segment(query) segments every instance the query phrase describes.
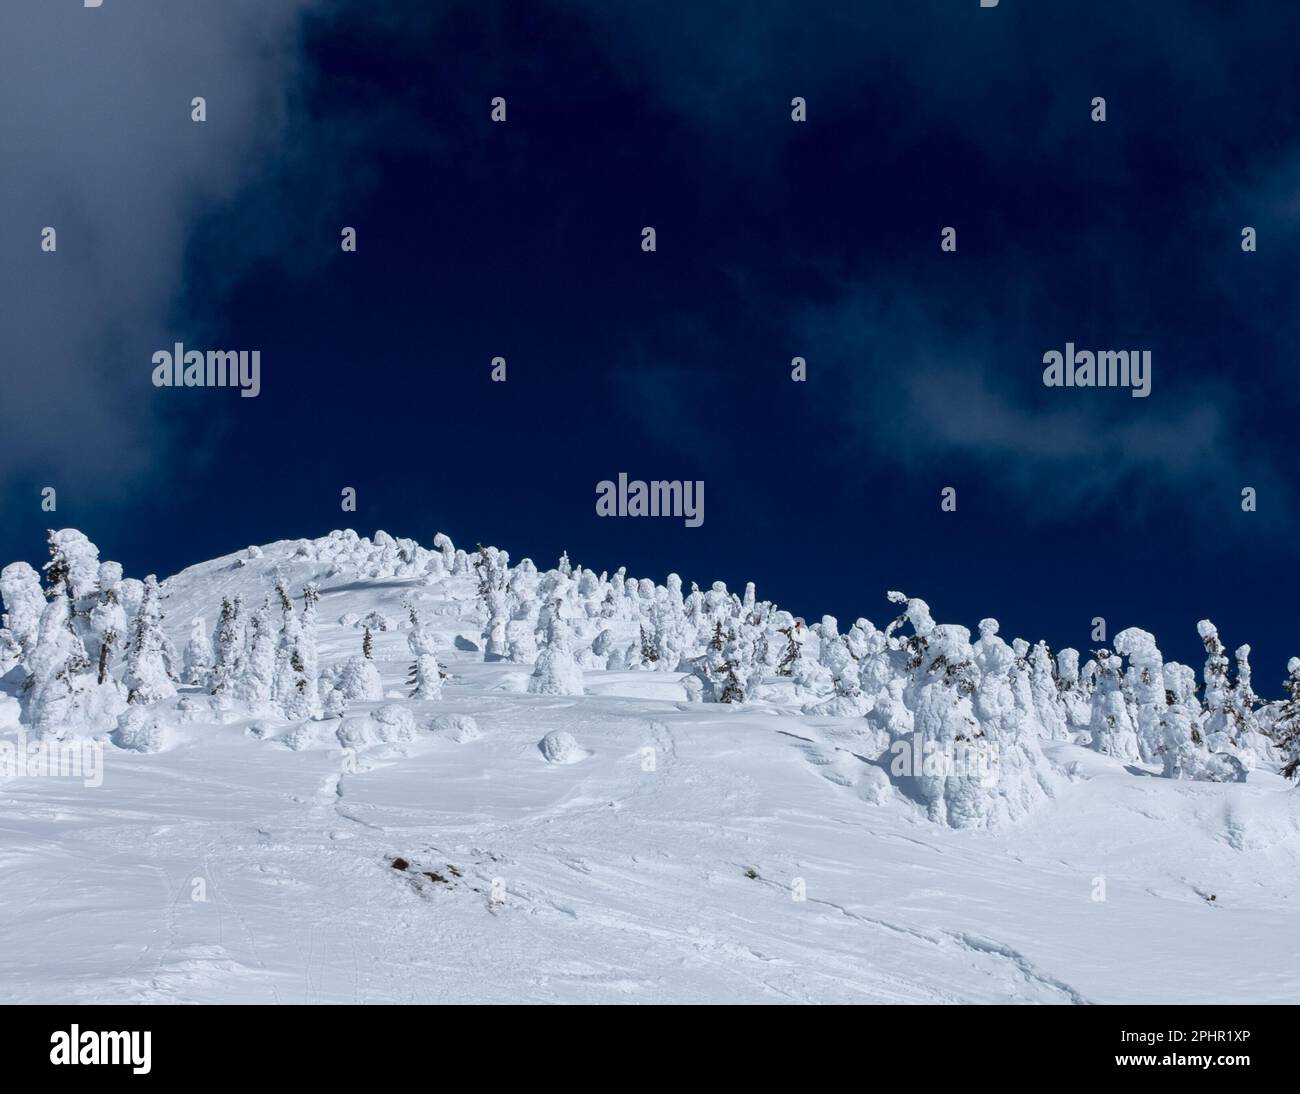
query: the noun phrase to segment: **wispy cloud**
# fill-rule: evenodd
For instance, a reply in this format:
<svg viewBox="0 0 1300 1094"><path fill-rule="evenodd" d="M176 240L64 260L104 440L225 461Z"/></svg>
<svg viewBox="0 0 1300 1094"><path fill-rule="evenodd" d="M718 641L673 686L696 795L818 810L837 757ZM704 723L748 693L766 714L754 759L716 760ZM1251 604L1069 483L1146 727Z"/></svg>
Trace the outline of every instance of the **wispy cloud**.
<svg viewBox="0 0 1300 1094"><path fill-rule="evenodd" d="M850 396L834 407L845 447L906 470L940 468L956 459L982 466L1008 488L1033 495L1033 511L1048 518L1079 505L1102 500L1141 478L1148 500L1154 491L1177 486L1169 504L1196 506L1202 502L1198 485L1214 480L1274 488L1281 478L1279 467L1242 461L1232 440L1241 412L1239 395L1230 385L1205 380L1173 381L1177 366L1157 360L1152 396L1134 400L1126 390L1044 388L1041 353L1064 344L1027 347L1022 337L1008 346L991 321L956 323L920 294L859 284L845 289L839 300L799 310L791 322L822 368L837 372Z"/></svg>
<svg viewBox="0 0 1300 1094"><path fill-rule="evenodd" d="M299 21L311 0L266 4L258 0L136 0L93 8L41 0L8 0L0 9L0 148L7 149L0 185L0 294L6 317L0 328L4 428L0 430L0 486L22 475L53 475L70 470L105 487L145 467L167 442L171 425L148 383L150 352L180 332L175 306L188 234L202 213L232 196L275 147L291 116ZM49 225L58 231L56 254L40 252L41 230ZM196 95L207 99L207 122L192 123L189 104Z"/></svg>

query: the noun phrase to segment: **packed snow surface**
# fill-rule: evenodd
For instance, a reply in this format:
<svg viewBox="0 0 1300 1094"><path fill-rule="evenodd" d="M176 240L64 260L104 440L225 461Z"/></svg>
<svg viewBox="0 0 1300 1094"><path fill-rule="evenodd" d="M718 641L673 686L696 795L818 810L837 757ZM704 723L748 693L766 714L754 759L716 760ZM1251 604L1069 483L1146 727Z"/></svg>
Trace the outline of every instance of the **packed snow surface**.
<svg viewBox="0 0 1300 1094"><path fill-rule="evenodd" d="M1295 1002L1300 999L1300 798L1275 771L1256 767L1237 782L1160 777L1161 765L1085 747L1064 730L1041 745L1056 782L1045 789L1029 765L1017 791L1030 813L1009 823L964 829L934 822L911 785L892 776L850 693L839 696L846 714L805 713L803 700L775 685L745 703L690 702L687 673L599 667L535 665L505 660L510 634L484 622L475 572L380 579L339 571L283 542L198 565L162 583L164 626L173 645L184 646L198 615L213 629L224 596L259 606L281 576L292 590L317 582L320 669L358 658L368 617L379 690L356 662L325 697L325 713L291 720L213 709L207 689L190 684L124 716L105 745L102 786L75 779L24 776L0 780L0 1002L973 1002L1102 1003ZM1015 708L1011 692L982 690L962 702L996 720ZM913 601L913 622L955 648L969 637L934 625ZM14 700L0 696L0 738L18 733ZM981 664L1004 658L992 625L982 628ZM146 662L136 673L146 685L167 681Z"/></svg>

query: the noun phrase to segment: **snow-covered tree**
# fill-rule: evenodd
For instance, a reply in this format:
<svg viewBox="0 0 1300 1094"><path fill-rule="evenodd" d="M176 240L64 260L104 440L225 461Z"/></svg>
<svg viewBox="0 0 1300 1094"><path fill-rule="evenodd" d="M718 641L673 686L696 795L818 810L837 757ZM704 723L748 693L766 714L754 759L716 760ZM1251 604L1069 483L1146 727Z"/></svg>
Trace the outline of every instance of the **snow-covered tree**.
<svg viewBox="0 0 1300 1094"><path fill-rule="evenodd" d="M1252 672L1249 660L1251 649L1250 645L1244 644L1235 649L1236 678L1228 699L1228 716L1234 727L1234 737L1242 750L1249 752L1250 756L1244 759L1250 768L1260 756L1270 754L1271 742L1261 727L1257 711L1262 701L1252 687Z"/></svg>
<svg viewBox="0 0 1300 1094"><path fill-rule="evenodd" d="M967 778L964 785L965 816L978 817L981 825L1019 820L1052 794L1052 770L1040 747L1044 731L1031 694L1033 680L1026 680L1028 646L1019 639L1010 647L998 636L999 624L992 618L980 622L980 638L973 646L973 661L978 674L971 700L978 724L974 740L976 766L967 757ZM1051 659L1044 646L1040 658ZM958 673L958 694L964 683Z"/></svg>
<svg viewBox="0 0 1300 1094"><path fill-rule="evenodd" d="M327 719L340 718L345 716L347 708L344 692L338 687L332 687L322 696L323 712L323 717Z"/></svg>
<svg viewBox="0 0 1300 1094"><path fill-rule="evenodd" d="M622 619L622 615L625 589L626 568L620 567L614 574L607 585L601 605L600 614L603 620Z"/></svg>
<svg viewBox="0 0 1300 1094"><path fill-rule="evenodd" d="M1195 671L1190 667L1174 662L1166 662L1163 667L1165 703L1160 719L1162 742L1158 750L1165 777L1184 779L1202 779L1207 777L1207 754L1199 727L1202 711L1196 695Z"/></svg>
<svg viewBox="0 0 1300 1094"><path fill-rule="evenodd" d="M119 588L120 601L128 619L133 619L138 611L144 595L144 585L142 581L132 578L123 578Z"/></svg>
<svg viewBox="0 0 1300 1094"><path fill-rule="evenodd" d="M592 642L591 649L595 659L599 662L603 662L602 667L607 671L621 671L624 666L622 662L621 653L616 637L611 629L603 628Z"/></svg>
<svg viewBox="0 0 1300 1094"><path fill-rule="evenodd" d="M20 664L23 658L23 649L14 636L8 629L0 627L0 680L11 672ZM0 699L0 707L6 706L4 699Z"/></svg>
<svg viewBox="0 0 1300 1094"><path fill-rule="evenodd" d="M676 672L689 654L693 635L693 628L686 618L681 579L676 573L668 575L665 586L657 592L654 602L652 618L656 667L661 671Z"/></svg>
<svg viewBox="0 0 1300 1094"><path fill-rule="evenodd" d="M537 624L537 605L532 602L518 602L507 627L507 658L510 662L518 664L529 664L535 662L538 652L536 632Z"/></svg>
<svg viewBox="0 0 1300 1094"><path fill-rule="evenodd" d="M1167 703L1163 657L1152 634L1136 627L1125 629L1115 636L1114 643L1116 653L1128 658L1129 665L1125 680L1125 686L1134 703L1135 729L1140 759L1147 763L1158 762L1167 746L1165 718Z"/></svg>
<svg viewBox="0 0 1300 1094"><path fill-rule="evenodd" d="M478 599L485 621L481 637L484 651L484 660L493 662L507 660L509 652L507 630L511 615L508 591L509 576L509 559L505 552L479 544L474 566L478 576Z"/></svg>
<svg viewBox="0 0 1300 1094"><path fill-rule="evenodd" d="M183 681L188 685L206 688L210 687L213 668L213 653L204 618L196 616L191 622L190 637L185 648L183 658Z"/></svg>
<svg viewBox="0 0 1300 1094"><path fill-rule="evenodd" d="M127 701L132 704L145 705L172 697L177 694L165 661L161 598L156 576L148 575L144 583L144 596L132 626L131 642L128 649L126 683L128 690Z"/></svg>
<svg viewBox="0 0 1300 1094"><path fill-rule="evenodd" d="M317 639L318 606L320 599L320 587L314 582L308 582L302 587L303 609L298 650L304 684L295 708L295 716L318 718L322 713L319 691L319 660ZM408 548L410 541L402 540L403 550Z"/></svg>
<svg viewBox="0 0 1300 1094"><path fill-rule="evenodd" d="M0 663L0 677L17 663L26 664L35 647L46 603L37 572L27 562L15 562L0 569L0 597L4 605L4 614L0 622L3 628L0 634L8 635L9 665Z"/></svg>
<svg viewBox="0 0 1300 1094"><path fill-rule="evenodd" d="M1228 664L1225 648L1213 623L1207 619L1199 621L1197 629L1206 650L1206 658L1203 671L1205 718L1203 731L1210 751L1215 752L1229 749L1232 743L1233 729L1227 710L1229 693Z"/></svg>
<svg viewBox="0 0 1300 1094"><path fill-rule="evenodd" d="M127 641L129 627L120 592L123 575L121 564L105 560L99 567L97 590L93 597L94 602L88 617L88 653L97 666L97 682L101 685L107 682L112 662L118 648Z"/></svg>
<svg viewBox="0 0 1300 1094"><path fill-rule="evenodd" d="M1078 651L1068 647L1058 652L1056 659L1059 694L1068 729L1077 728L1085 728L1089 725L1091 714L1090 693L1081 678Z"/></svg>
<svg viewBox="0 0 1300 1094"><path fill-rule="evenodd" d="M1056 670L1056 663L1046 642L1040 641L1034 645L1028 661L1030 693L1035 714L1048 739L1061 740L1068 738L1067 712Z"/></svg>
<svg viewBox="0 0 1300 1094"><path fill-rule="evenodd" d="M45 565L47 587L61 583L70 599L74 618L88 614L90 605L86 603L97 592L100 567L98 548L80 531L73 529L48 531L48 544L50 559Z"/></svg>
<svg viewBox="0 0 1300 1094"><path fill-rule="evenodd" d="M448 575L454 571L456 555L456 550L451 538L440 532L433 537L433 546L440 554L443 568Z"/></svg>
<svg viewBox="0 0 1300 1094"><path fill-rule="evenodd" d="M702 653L691 660L691 674L698 682L697 691L701 700L707 702L721 702L723 693L727 690L731 668L727 663L724 651L727 641L721 621L717 621Z"/></svg>
<svg viewBox="0 0 1300 1094"><path fill-rule="evenodd" d="M720 701L724 703L744 703L749 698L754 672L753 654L754 646L743 619L732 628L723 649L724 664L723 683Z"/></svg>
<svg viewBox="0 0 1300 1094"><path fill-rule="evenodd" d="M797 632L801 629L795 619L787 612L777 612L774 621L774 627L778 635L782 636L784 642L779 649L775 673L780 676L789 677L793 675L794 668L799 659L802 641Z"/></svg>
<svg viewBox="0 0 1300 1094"><path fill-rule="evenodd" d="M797 658L791 669L791 677L795 685L797 694L806 694L817 697L823 697L830 694L834 686L833 678L822 662L821 654L822 644L822 624L818 623L809 628L797 628L796 637L802 637Z"/></svg>
<svg viewBox="0 0 1300 1094"><path fill-rule="evenodd" d="M277 640L270 601L266 601L253 612L248 625L247 648L233 692L234 698L255 715L268 715L276 712L275 697L277 662Z"/></svg>
<svg viewBox="0 0 1300 1094"><path fill-rule="evenodd" d="M1203 620L1198 623L1198 633L1202 639L1207 654L1203 673L1205 713L1202 731L1208 751L1213 754L1229 755L1248 771L1254 768L1258 761L1252 742L1254 723L1253 711L1254 697L1250 689L1250 671L1247 659L1245 689L1240 696L1235 695L1228 681L1228 659L1217 629L1211 621ZM1248 658L1249 647L1245 647L1244 659Z"/></svg>
<svg viewBox="0 0 1300 1094"><path fill-rule="evenodd" d="M930 820L960 828L983 826L989 822L992 798L985 784L989 767L988 742L976 718L972 700L977 673L968 629L955 625L935 625L924 601L891 592L890 599L907 606L903 617L913 625L912 641L907 643L909 675L903 697L914 718L910 752L897 751L895 761L907 761L896 769L926 805Z"/></svg>
<svg viewBox="0 0 1300 1094"><path fill-rule="evenodd" d="M530 664L536 661L538 648L536 635L539 607L538 599L539 579L535 566L530 559L524 558L511 571L508 588L510 608L506 629L507 661L518 664Z"/></svg>
<svg viewBox="0 0 1300 1094"><path fill-rule="evenodd" d="M64 583L66 575L59 573L48 591L49 598L42 615L34 647L28 659L31 683L28 716L33 727L41 735L62 736L75 729L79 712L84 709L91 678L88 673L90 663L81 640L72 629L71 602Z"/></svg>
<svg viewBox="0 0 1300 1094"><path fill-rule="evenodd" d="M1300 658L1292 657L1287 664L1288 677L1283 685L1287 697L1283 702L1274 723L1274 738L1284 758L1281 774L1288 778L1296 778L1300 771Z"/></svg>
<svg viewBox="0 0 1300 1094"><path fill-rule="evenodd" d="M545 641L536 662L535 669L528 681L528 691L533 694L548 695L581 695L585 693L582 672L575 659L567 624L557 610L548 614Z"/></svg>
<svg viewBox="0 0 1300 1094"><path fill-rule="evenodd" d="M653 626L648 631L646 624L642 623L639 627L639 648L640 666L652 669L656 666L659 656Z"/></svg>
<svg viewBox="0 0 1300 1094"><path fill-rule="evenodd" d="M337 686L346 701L370 701L382 699L384 695L382 680L372 659L372 650L370 633L367 627L363 637L363 651L361 655L350 657L339 674Z"/></svg>
<svg viewBox="0 0 1300 1094"><path fill-rule="evenodd" d="M215 696L228 698L233 696L236 685L243 673L245 637L245 626L242 595L236 594L234 598L223 598L216 634L217 644L215 664L212 675L211 690Z"/></svg>
<svg viewBox="0 0 1300 1094"><path fill-rule="evenodd" d="M414 658L408 676L407 684L412 688L411 697L421 699L437 699L441 697L442 682L445 676L436 658L436 631L431 627L422 623L418 611L412 607L411 612L412 628L408 636L408 646Z"/></svg>
<svg viewBox="0 0 1300 1094"><path fill-rule="evenodd" d="M1092 735L1091 746L1095 751L1129 761L1140 759L1137 737L1123 691L1122 664L1121 658L1112 654L1109 649L1099 649L1095 655L1096 685L1092 695L1091 714L1089 726Z"/></svg>
<svg viewBox="0 0 1300 1094"><path fill-rule="evenodd" d="M832 696L824 702L805 708L808 712L834 716L855 717L865 713L869 705L861 690L859 665L843 636L839 634L837 618L824 614L819 627L819 640L818 661L832 687Z"/></svg>
<svg viewBox="0 0 1300 1094"><path fill-rule="evenodd" d="M901 701L901 690L905 675L902 669L900 652L891 647L891 643L884 631L879 630L867 620L862 620L857 628L861 636L861 648L858 654L859 676L859 685L867 703L869 711L890 694L892 687Z"/></svg>
<svg viewBox="0 0 1300 1094"><path fill-rule="evenodd" d="M275 663L274 699L286 719L291 721L319 716L320 706L316 669L315 635L314 631L315 609L320 594L314 585L309 592L304 593L305 612L310 611L310 630L304 625L306 621L298 616L286 583L281 578L275 585L282 612L282 622Z"/></svg>

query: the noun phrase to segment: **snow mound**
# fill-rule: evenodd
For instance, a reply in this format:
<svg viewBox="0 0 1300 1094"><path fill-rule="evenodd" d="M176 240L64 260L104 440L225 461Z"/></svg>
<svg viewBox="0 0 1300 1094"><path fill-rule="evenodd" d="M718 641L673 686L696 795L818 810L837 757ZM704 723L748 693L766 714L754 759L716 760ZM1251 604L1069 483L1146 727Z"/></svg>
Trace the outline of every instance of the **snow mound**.
<svg viewBox="0 0 1300 1094"><path fill-rule="evenodd" d="M458 744L480 739L483 735L475 719L470 715L450 714L435 717L430 726L431 731L447 738Z"/></svg>
<svg viewBox="0 0 1300 1094"><path fill-rule="evenodd" d="M555 764L572 764L585 759L589 754L586 750L582 749L574 737L566 731L556 730L547 733L537 745L547 762Z"/></svg>
<svg viewBox="0 0 1300 1094"><path fill-rule="evenodd" d="M294 751L300 751L309 747L314 744L317 738L318 727L316 723L307 721L298 725L288 732L282 739L285 746Z"/></svg>
<svg viewBox="0 0 1300 1094"><path fill-rule="evenodd" d="M216 720L216 715L209 702L189 696L185 696L178 700L175 709L178 721L182 724L190 724L212 720Z"/></svg>
<svg viewBox="0 0 1300 1094"><path fill-rule="evenodd" d="M856 787L856 791L861 799L869 804L876 805L883 805L893 797L893 786L888 776L882 768L875 766L865 766Z"/></svg>
<svg viewBox="0 0 1300 1094"><path fill-rule="evenodd" d="M121 749L143 753L156 753L161 751L165 742L165 730L157 715L140 706L132 706L120 716L116 727L111 735L112 744Z"/></svg>
<svg viewBox="0 0 1300 1094"><path fill-rule="evenodd" d="M1300 814L1295 805L1291 791L1250 799L1232 799L1224 808L1218 838L1237 851L1245 852L1266 850L1291 839L1300 831Z"/></svg>
<svg viewBox="0 0 1300 1094"><path fill-rule="evenodd" d="M416 732L416 724L414 716L406 707L395 704L388 704L377 709L371 716L373 720L379 727L379 736L384 743L405 743L414 740Z"/></svg>
<svg viewBox="0 0 1300 1094"><path fill-rule="evenodd" d="M369 715L345 718L336 730L336 737L342 747L360 749L380 744L402 744L411 742L415 736L415 720L410 712L395 704L388 704Z"/></svg>
<svg viewBox="0 0 1300 1094"><path fill-rule="evenodd" d="M364 748L376 743L377 739L375 728L376 724L369 717L353 717L343 719L336 731L336 736L340 745L345 748Z"/></svg>

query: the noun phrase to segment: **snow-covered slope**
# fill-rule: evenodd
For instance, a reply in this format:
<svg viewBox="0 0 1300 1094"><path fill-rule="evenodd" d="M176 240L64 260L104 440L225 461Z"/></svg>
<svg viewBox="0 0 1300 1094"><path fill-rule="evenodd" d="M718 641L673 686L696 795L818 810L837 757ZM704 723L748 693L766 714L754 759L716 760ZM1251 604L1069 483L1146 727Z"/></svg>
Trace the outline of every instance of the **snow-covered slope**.
<svg viewBox="0 0 1300 1094"><path fill-rule="evenodd" d="M223 595L259 603L281 575L292 588L319 582L319 654L322 667L359 653L361 630L338 620L381 612L396 628L372 633L387 699L350 704L348 718L392 706L413 716L414 734L343 748L337 719L290 725L234 714L175 714L192 687L165 703L166 745L153 755L108 747L102 787L66 778L11 778L0 783L0 1001L549 1002L1295 1002L1300 996L1296 915L1300 909L1300 797L1277 774L1257 769L1242 783L1180 781L1061 740L1044 746L1062 785L1023 823L960 832L934 823L883 766L862 753L863 718L803 715L793 696L735 705L688 703L680 673L585 671L583 696L527 695L528 664L486 663L474 648L482 629L473 575L371 579L301 555L287 542L201 564L163 583L169 637L182 647L195 614L214 622ZM438 700L409 700L407 607L410 598L441 639L439 656L450 675ZM570 734L577 748L542 750L547 734Z"/></svg>

